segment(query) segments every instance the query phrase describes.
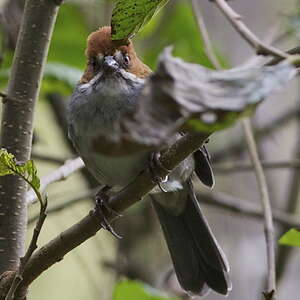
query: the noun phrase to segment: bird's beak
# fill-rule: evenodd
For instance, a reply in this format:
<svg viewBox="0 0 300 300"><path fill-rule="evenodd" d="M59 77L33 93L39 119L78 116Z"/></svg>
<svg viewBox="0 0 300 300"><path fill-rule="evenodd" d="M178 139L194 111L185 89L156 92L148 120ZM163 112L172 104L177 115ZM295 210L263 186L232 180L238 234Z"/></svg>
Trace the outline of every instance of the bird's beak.
<svg viewBox="0 0 300 300"><path fill-rule="evenodd" d="M114 58L113 56L105 56L103 60L103 68L105 71L112 72L117 71L120 67L118 63Z"/></svg>

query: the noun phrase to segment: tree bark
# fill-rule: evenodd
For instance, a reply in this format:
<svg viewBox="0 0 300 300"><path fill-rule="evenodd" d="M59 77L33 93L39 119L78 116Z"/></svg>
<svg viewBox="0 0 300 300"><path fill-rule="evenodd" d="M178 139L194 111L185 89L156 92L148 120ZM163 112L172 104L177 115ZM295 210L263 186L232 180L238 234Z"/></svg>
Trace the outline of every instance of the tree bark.
<svg viewBox="0 0 300 300"><path fill-rule="evenodd" d="M3 106L1 130L1 147L6 149L15 155L17 161L25 161L29 159L31 151L34 111L35 104L39 91L43 69L48 51L50 38L57 15L59 2L52 0L27 0L25 6L22 24L19 35L12 68L11 74L8 85L7 97L5 97ZM19 259L24 253L24 243L27 219L25 196L27 187L21 178L14 176L0 177L0 214L1 218L0 235L0 274L8 270L12 270L16 269L19 263Z"/></svg>

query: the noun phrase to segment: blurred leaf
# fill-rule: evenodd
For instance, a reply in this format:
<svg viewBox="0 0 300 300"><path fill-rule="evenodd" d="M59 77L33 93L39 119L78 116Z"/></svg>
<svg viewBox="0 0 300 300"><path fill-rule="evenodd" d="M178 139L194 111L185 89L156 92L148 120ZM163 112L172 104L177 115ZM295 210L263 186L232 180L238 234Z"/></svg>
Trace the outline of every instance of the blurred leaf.
<svg viewBox="0 0 300 300"><path fill-rule="evenodd" d="M60 62L66 65L68 65L82 69L85 65L86 60L84 54L85 53L86 41L89 31L87 24L85 22L83 14L78 4L74 4L66 3L60 9L58 17L56 23L51 43L49 52L48 61L53 62Z"/></svg>
<svg viewBox="0 0 300 300"><path fill-rule="evenodd" d="M69 66L64 64L56 63L47 63L45 67L41 90L42 94L50 92L58 92L64 95L69 95L70 93L78 82L82 74L82 71L74 67ZM0 82L3 83L7 81L9 77L10 71L9 69L5 69L0 71Z"/></svg>
<svg viewBox="0 0 300 300"><path fill-rule="evenodd" d="M70 86L73 89L80 79L82 74L82 71L76 68L71 67L63 64L55 63L48 63L45 68L44 76L58 80L63 82Z"/></svg>
<svg viewBox="0 0 300 300"><path fill-rule="evenodd" d="M165 47L172 45L174 46L174 55L182 58L187 61L197 63L211 68L213 67L205 53L204 46L191 6L189 3L180 1L174 2L171 1L166 9L160 11L160 13L151 20L139 34L136 39L140 42L143 55L143 59L153 70L155 66L159 55ZM222 65L226 65L223 58L219 56L222 62Z"/></svg>
<svg viewBox="0 0 300 300"><path fill-rule="evenodd" d="M284 245L300 247L300 231L296 229L291 229L280 238L279 243L279 244Z"/></svg>
<svg viewBox="0 0 300 300"><path fill-rule="evenodd" d="M18 163L16 162L13 154L9 153L8 153L6 149L0 149L0 176L13 175L17 175L23 178L30 186L36 190L38 190L40 186L40 181L38 176L37 175L37 170L32 160L30 160L24 163Z"/></svg>
<svg viewBox="0 0 300 300"><path fill-rule="evenodd" d="M169 298L166 294L147 285L140 282L134 281L125 280L120 282L115 286L115 287L113 295L113 300L180 300L177 298L173 298L175 297Z"/></svg>
<svg viewBox="0 0 300 300"><path fill-rule="evenodd" d="M111 22L112 30L112 40L125 40L134 36L153 16L156 12L168 2L168 0L116 0L116 4L113 11L112 16Z"/></svg>

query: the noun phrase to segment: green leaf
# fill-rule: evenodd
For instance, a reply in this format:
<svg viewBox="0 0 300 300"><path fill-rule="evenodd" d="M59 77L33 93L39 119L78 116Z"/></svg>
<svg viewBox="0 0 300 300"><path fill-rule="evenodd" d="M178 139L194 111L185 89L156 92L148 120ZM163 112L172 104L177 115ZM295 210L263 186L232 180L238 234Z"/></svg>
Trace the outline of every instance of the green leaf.
<svg viewBox="0 0 300 300"><path fill-rule="evenodd" d="M0 176L13 175L17 175L23 178L30 186L36 190L38 190L40 186L40 180L38 176L37 175L37 170L32 160L30 160L24 163L18 163L16 162L13 154L9 153L8 153L6 149L0 149Z"/></svg>
<svg viewBox="0 0 300 300"><path fill-rule="evenodd" d="M153 69L155 69L157 58L164 48L170 45L174 46L173 54L189 62L195 62L213 69L213 66L210 62L205 52L203 40L199 32L198 26L195 20L194 14L190 4L188 1L178 1L170 3L168 9L162 10L141 30L136 38L143 46L143 61ZM227 66L223 58L219 56L224 67ZM216 51L218 53L217 48Z"/></svg>
<svg viewBox="0 0 300 300"><path fill-rule="evenodd" d="M82 72L81 70L64 64L56 63L48 63L45 68L44 76L53 79L58 80L67 84L69 87L74 88L80 79Z"/></svg>
<svg viewBox="0 0 300 300"><path fill-rule="evenodd" d="M297 229L291 229L280 238L279 243L279 244L283 245L292 246L300 247L300 231Z"/></svg>
<svg viewBox="0 0 300 300"><path fill-rule="evenodd" d="M162 7L169 1L167 0L117 0L112 15L111 25L112 29L112 40L124 40L133 37L155 14Z"/></svg>
<svg viewBox="0 0 300 300"><path fill-rule="evenodd" d="M90 30L86 24L84 16L82 7L78 4L70 3L66 3L60 8L58 17L55 26L53 35L51 41L48 58L48 62L58 62L75 67L80 68L84 68L86 61L84 54L86 46L86 40Z"/></svg>
<svg viewBox="0 0 300 300"><path fill-rule="evenodd" d="M169 297L164 293L147 285L137 281L122 280L124 281L119 282L115 287L113 295L113 300L180 300L177 298L173 297Z"/></svg>

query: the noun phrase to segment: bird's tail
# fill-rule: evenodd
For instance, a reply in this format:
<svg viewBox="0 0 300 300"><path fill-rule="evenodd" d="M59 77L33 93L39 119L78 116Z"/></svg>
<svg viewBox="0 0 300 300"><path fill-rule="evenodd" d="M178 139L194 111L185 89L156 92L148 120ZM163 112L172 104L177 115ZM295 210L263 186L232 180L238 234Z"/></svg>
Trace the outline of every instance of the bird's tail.
<svg viewBox="0 0 300 300"><path fill-rule="evenodd" d="M231 283L228 276L229 268L226 258L212 233L204 216L200 208L192 187L192 182L185 183L184 190L173 192L152 194L153 204L159 219L175 269L178 280L183 289L193 294L198 295L206 294L209 288L221 294L226 295L231 288ZM184 206L179 213L174 214L174 210L169 205L172 201L176 201L179 196Z"/></svg>

